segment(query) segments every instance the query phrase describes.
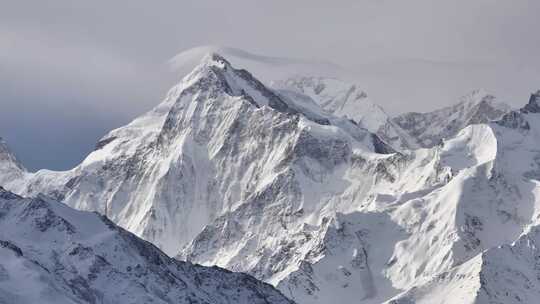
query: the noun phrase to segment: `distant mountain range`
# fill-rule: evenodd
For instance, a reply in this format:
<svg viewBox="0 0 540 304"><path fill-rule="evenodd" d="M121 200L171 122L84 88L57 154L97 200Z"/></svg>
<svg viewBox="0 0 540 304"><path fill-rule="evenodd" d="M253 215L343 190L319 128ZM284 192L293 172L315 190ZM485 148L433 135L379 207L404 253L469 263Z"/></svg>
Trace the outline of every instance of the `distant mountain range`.
<svg viewBox="0 0 540 304"><path fill-rule="evenodd" d="M149 270L134 278L110 251L102 254L111 270L121 264L122 280L111 283L106 275L101 286L83 281L105 297L130 288L149 297L172 299L178 296L170 268L184 267L186 273L201 271L207 274L201 279L189 274L188 282L197 282L192 296L202 303L219 303L215 294L227 294L219 301L233 303L234 296L250 303L287 303L280 293L250 277L192 265L196 263L247 273L278 288L284 296L298 303L535 303L540 291L540 277L537 227L540 216L540 92L533 94L525 106L516 111L482 90L467 95L452 106L426 113L407 113L392 118L355 83L329 76L283 73L282 78L260 80L247 70L237 68L214 49L151 111L104 136L81 164L71 170L27 172L2 141L0 148L0 181L8 208L0 209L0 222L9 232L0 235L21 251L37 256L26 237L38 232L13 224L32 204L44 205L42 213L67 212L98 220L101 229L81 226L92 220L64 219L86 235L82 247L125 248L131 252L153 252L141 258ZM56 237L40 239L45 257L69 245L55 243ZM88 272L88 268L80 268L67 257L70 280ZM305 64L269 58L254 58L263 64L278 65ZM173 261L154 247L113 225L119 226L152 243L181 262ZM106 226L118 232L114 240L106 238L91 239L91 235L108 234ZM185 54L175 59L182 66L196 58ZM60 201L75 209L99 212L102 216L75 211L54 201ZM152 288L138 288L140 280L155 282ZM227 49L227 53L251 61L243 54ZM229 277L239 278L240 283L229 283Z"/></svg>

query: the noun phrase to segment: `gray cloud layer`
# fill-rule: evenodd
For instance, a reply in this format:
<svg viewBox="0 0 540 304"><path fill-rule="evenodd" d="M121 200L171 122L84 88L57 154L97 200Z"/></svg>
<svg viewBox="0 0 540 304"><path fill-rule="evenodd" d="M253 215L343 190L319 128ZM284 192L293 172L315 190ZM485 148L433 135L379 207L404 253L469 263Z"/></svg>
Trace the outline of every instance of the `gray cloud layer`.
<svg viewBox="0 0 540 304"><path fill-rule="evenodd" d="M429 110L453 102L460 96L475 88L483 87L513 105L523 104L530 91L540 88L540 38L538 34L540 2L536 0L497 1L493 0L455 1L420 0L264 1L76 1L21 1L3 1L0 14L0 131L27 166L33 169L42 168L67 169L82 159L92 148L94 142L110 129L121 125L156 104L179 76L170 72L165 62L177 53L194 46L210 44L231 46L266 55L327 60L358 71L359 79L373 99L393 113L409 110Z"/></svg>

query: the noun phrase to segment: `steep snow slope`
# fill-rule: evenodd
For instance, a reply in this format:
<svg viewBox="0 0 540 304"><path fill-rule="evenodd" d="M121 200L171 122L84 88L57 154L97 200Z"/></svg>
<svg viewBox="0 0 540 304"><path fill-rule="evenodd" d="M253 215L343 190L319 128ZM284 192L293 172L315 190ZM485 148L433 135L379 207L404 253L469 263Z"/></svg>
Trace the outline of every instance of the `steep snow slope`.
<svg viewBox="0 0 540 304"><path fill-rule="evenodd" d="M4 184L10 181L20 179L22 178L26 171L23 165L19 162L15 156L11 151L4 140L0 136L0 185Z"/></svg>
<svg viewBox="0 0 540 304"><path fill-rule="evenodd" d="M532 94L528 104L519 111L510 112L499 121L489 125L496 135L497 145L496 157L490 170L488 183L494 195L463 193L464 200L472 201L465 215L466 224L461 232L469 236L466 249L480 247L485 251L469 259L465 259L455 267L443 272L397 296L387 303L439 303L443 304L466 303L486 304L495 303L536 303L540 291L539 253L540 231L538 227L540 216L540 152L537 147L540 140L540 108L538 104L540 93ZM477 193L480 188L476 184L472 190ZM485 151L482 155L491 155L493 151ZM502 220L503 225L493 220L497 219ZM521 225L507 224L513 222Z"/></svg>
<svg viewBox="0 0 540 304"><path fill-rule="evenodd" d="M280 90L282 94L286 94L291 91L300 93L308 96L326 111L337 116L346 117L354 121L371 132L376 134L388 143L398 150L411 149L417 147L416 141L392 121L385 111L381 107L370 100L365 92L361 90L359 85L335 78L321 77L296 76L280 81L276 81L272 83L272 87Z"/></svg>
<svg viewBox="0 0 540 304"><path fill-rule="evenodd" d="M354 81L353 73L343 68L331 63L309 60L264 56L255 54L236 48L213 46L201 46L183 52L171 59L171 66L182 75L188 73L208 52L216 52L223 55L235 66L247 69L272 88L278 90L284 99L288 97L298 100L312 99L306 103L314 102L323 108L325 112L333 114L339 117L348 117L378 136L397 150L409 149L418 147L415 140L394 123L381 107L371 101Z"/></svg>
<svg viewBox="0 0 540 304"><path fill-rule="evenodd" d="M371 132L376 134L395 149L399 151L414 149L421 147L432 147L440 142L444 138L450 138L467 126L472 124L485 123L501 118L504 114L510 111L510 107L503 103L497 102L494 97L481 90L476 91L462 98L460 103L428 113L407 113L391 118L381 107L370 100L365 92L361 90L359 85L336 78L304 76L295 76L284 80L274 81L271 85L285 95L295 92L306 95L323 108L326 112L351 119Z"/></svg>
<svg viewBox="0 0 540 304"><path fill-rule="evenodd" d="M512 242L536 221L539 201L537 144L540 140L540 121L537 114L510 114L504 117L519 116L517 125L510 117L489 125L473 125L464 129L455 137L431 149L422 149L410 153L376 157L354 152L347 160L347 166L336 166L322 170L312 161L309 170L301 167L306 164L301 158L292 166L293 172L240 207L218 218L181 252L180 257L195 261L249 272L276 285L287 295L301 303L349 302L361 299L363 303L381 303L400 291L417 286L472 259L484 250ZM507 128L507 121L509 126L518 125L517 129Z"/></svg>
<svg viewBox="0 0 540 304"><path fill-rule="evenodd" d="M151 244L116 226L106 218L97 214L74 210L61 203L42 197L26 199L0 188L0 303L213 303L292 303L271 286L244 274L233 273L216 267L209 268L171 259Z"/></svg>
<svg viewBox="0 0 540 304"><path fill-rule="evenodd" d="M464 263L448 271L441 273L425 284L411 289L387 302L389 304L427 303L432 304L461 304L466 303L483 304L502 303L507 304L536 303L540 295L540 270L538 266L540 262L540 230L538 226L533 226L531 230L521 236L517 241L489 249Z"/></svg>
<svg viewBox="0 0 540 304"><path fill-rule="evenodd" d="M121 226L154 243L169 253L176 253L211 221L225 212L233 209L287 173L290 162L297 156L320 160L322 166L330 167L340 163L354 150L382 152L391 150L376 137L348 120L331 116L316 107L281 97L254 78L246 70L236 70L222 57L215 54L206 57L200 65L179 84L170 91L166 99L154 109L126 126L110 132L97 144L96 149L78 167L66 172L54 172L43 170L6 184L5 187L23 195L33 195L42 192L61 200L78 209L99 211Z"/></svg>
<svg viewBox="0 0 540 304"><path fill-rule="evenodd" d="M465 127L472 124L485 123L501 118L506 113L510 111L509 106L503 103L497 102L493 96L488 94L482 90L477 90L468 95L464 96L459 103L436 111L425 113L415 113L417 112L406 113L393 118L393 122L407 132L410 136L414 138L419 146L424 147L431 147L438 144L441 139L452 137Z"/></svg>
<svg viewBox="0 0 540 304"><path fill-rule="evenodd" d="M218 52L228 57L234 65L247 68L258 77L285 96L293 94L293 98L306 98L297 94L306 95L323 108L326 112L351 119L378 136L397 150L414 149L421 147L431 147L437 144L440 139L452 137L465 127L471 124L488 122L499 118L510 110L508 105L495 101L494 97L481 90L476 91L462 98L459 103L442 109L427 113L406 113L393 118L389 117L385 110L371 100L356 82L351 73L337 66L328 63L296 59L262 56L234 48L214 46L204 46L191 49L179 54L171 60L171 64L183 74L191 70L207 52Z"/></svg>
<svg viewBox="0 0 540 304"><path fill-rule="evenodd" d="M538 194L538 144L540 128L535 110L536 98L522 112L512 112L497 123L469 126L431 148L395 154L376 136L346 119L339 118L320 108L314 99L300 92L285 93L267 88L245 71L235 69L219 55L209 57L171 91L163 103L127 126L113 131L101 140L92 154L78 167L67 172L40 171L5 185L19 193L32 194L44 192L80 209L96 210L106 214L114 221L181 258L207 265L217 265L236 271L244 271L273 284L299 303L381 303L413 288L424 285L437 276L473 259L485 250L514 241L536 221ZM474 106L451 112L462 121L473 122L488 114ZM462 120L471 109L477 109L474 116Z"/></svg>
<svg viewBox="0 0 540 304"><path fill-rule="evenodd" d="M278 88L282 87L292 89L302 93L308 96L318 103L323 109L339 116L346 116L350 119L352 119L361 124L368 129L378 129L380 125L385 123L387 116L382 109L371 102L368 98L367 93L361 90L357 85L349 84L337 79L318 77L298 77L290 78L281 82L275 82L273 85ZM367 117L367 113L371 113L372 117Z"/></svg>

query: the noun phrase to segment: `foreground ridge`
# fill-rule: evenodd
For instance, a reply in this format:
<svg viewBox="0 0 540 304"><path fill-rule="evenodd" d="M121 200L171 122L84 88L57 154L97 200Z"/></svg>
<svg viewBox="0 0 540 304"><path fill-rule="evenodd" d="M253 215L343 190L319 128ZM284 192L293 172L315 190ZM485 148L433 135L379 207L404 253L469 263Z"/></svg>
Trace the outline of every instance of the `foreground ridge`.
<svg viewBox="0 0 540 304"><path fill-rule="evenodd" d="M244 274L235 273L215 267L210 268L171 259L151 244L118 227L105 217L94 213L76 211L60 203L42 196L31 199L26 199L0 188L0 303L187 303L292 303L271 286Z"/></svg>

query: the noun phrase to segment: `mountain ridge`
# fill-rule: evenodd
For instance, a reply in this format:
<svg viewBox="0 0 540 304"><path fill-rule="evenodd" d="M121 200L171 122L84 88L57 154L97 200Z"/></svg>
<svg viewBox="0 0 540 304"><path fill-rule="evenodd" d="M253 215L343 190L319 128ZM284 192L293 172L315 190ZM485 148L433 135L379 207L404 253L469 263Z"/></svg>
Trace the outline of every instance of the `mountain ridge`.
<svg viewBox="0 0 540 304"><path fill-rule="evenodd" d="M3 228L0 234L0 301L7 303L114 303L118 301L136 303L293 303L272 287L244 274L236 274L216 267L208 268L174 260L168 257L153 245L120 228L103 216L93 213L77 211L43 196L27 199L9 192L0 187L0 224Z"/></svg>
<svg viewBox="0 0 540 304"><path fill-rule="evenodd" d="M331 116L317 110L311 110L290 99L285 100L254 78L249 72L232 68L227 60L216 54L209 54L193 72L171 90L163 102L126 126L112 131L98 142L97 147L77 168L63 172L54 172L43 170L7 184L8 188L22 194L33 195L43 192L78 209L100 211L116 221L116 217L122 218L120 225L161 245L174 247L179 230L186 231L183 242L187 242L208 221L221 212L234 206L240 197L233 193L240 177L226 176L230 174L241 176L245 174L231 165L240 162L239 167L255 167L248 174L255 184L244 184L246 195L262 185L256 170L266 170L269 176L275 175L280 162L290 162L289 155L304 155L312 153L322 153L314 158L333 157L327 149L335 145L346 148L345 154L353 148L384 152L388 150L383 142L348 120ZM202 220L194 226L176 227L189 218L190 214L182 214L178 206L190 196L198 195L203 189L189 189L195 184L201 183L199 187L215 187L205 184L212 179L209 174L225 174L223 187L202 200L212 200L212 208L204 203L191 205L193 216ZM260 161L252 162L254 156L238 158L239 148L238 141L243 136L243 146L254 153L264 146L265 157L272 161L272 167ZM259 148L252 144L267 132L270 127L275 136L268 137L268 141ZM300 148L298 140L310 143L315 150ZM164 200L167 208L155 208L154 204ZM230 171L219 173L218 168L229 165ZM179 187L176 179L185 181L186 188ZM170 239L158 241L162 234L169 235ZM271 153L276 144L279 148L279 154ZM197 171L201 172L200 179L193 179ZM172 213L181 218L175 219L169 218ZM179 249L167 249L167 253L173 253ZM152 227L154 221L158 221L160 226ZM323 147L321 143L330 143L330 147ZM161 195L170 196L160 200ZM165 212L161 216L155 212ZM193 172L186 176L184 172Z"/></svg>
<svg viewBox="0 0 540 304"><path fill-rule="evenodd" d="M537 95L520 111L494 111L503 118L495 122L485 122L490 116L493 99L484 93L472 94L471 100L424 120L426 125L441 120L445 134L437 134L424 148L397 152L362 124L324 110L316 96L279 88L268 88L246 71L234 69L222 56L209 55L188 77L171 89L163 102L128 125L112 131L98 142L96 149L78 167L66 172L39 171L7 184L15 192L31 196L43 192L77 209L94 210L105 214L115 222L181 259L247 273L276 286L288 297L300 303L352 302L361 299L363 304L376 304L395 300L403 303L416 298L413 291L427 287L427 295L437 291L428 283L471 262L476 268L469 274L473 277L482 272L482 264L473 264L485 250L512 243L536 224L538 212L539 175L536 144L540 138L540 121L536 113Z"/></svg>
<svg viewBox="0 0 540 304"><path fill-rule="evenodd" d="M424 113L412 112L399 115L391 120L412 136L420 147L431 147L437 144L444 138L450 138L466 126L471 124L486 123L499 119L505 114L510 111L510 107L503 103L496 102L495 97L482 90L476 90L471 93L462 97L459 103L435 111Z"/></svg>
<svg viewBox="0 0 540 304"><path fill-rule="evenodd" d="M9 148L6 141L0 136L0 185L16 179L20 179L27 171L20 161L16 158L15 154Z"/></svg>

